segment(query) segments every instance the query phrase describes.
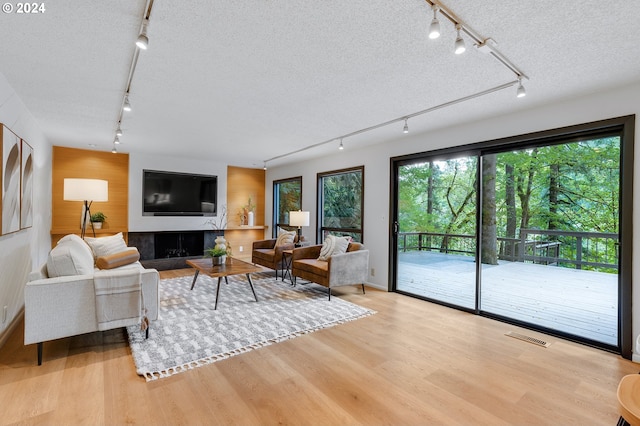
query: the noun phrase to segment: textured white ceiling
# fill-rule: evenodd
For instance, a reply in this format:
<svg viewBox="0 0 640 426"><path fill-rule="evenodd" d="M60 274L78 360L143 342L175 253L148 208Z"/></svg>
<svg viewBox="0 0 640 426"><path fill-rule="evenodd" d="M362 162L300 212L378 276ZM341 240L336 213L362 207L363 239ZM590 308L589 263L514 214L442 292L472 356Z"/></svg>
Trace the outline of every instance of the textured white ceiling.
<svg viewBox="0 0 640 426"><path fill-rule="evenodd" d="M452 54L455 31L451 24L441 17L442 36L433 42L425 36L433 13L424 0L193 0L186 2L155 0L148 30L149 50L141 52L130 90L133 112L124 115L121 151L208 158L240 166L261 167L265 160L513 81L515 75L491 57L472 49L467 38L467 52L460 56ZM146 4L145 0L59 0L45 3L46 13L29 15L7 14L0 15L0 69L55 145L110 150L137 38ZM639 80L640 8L635 1L559 1L449 0L442 3L483 37L495 39L498 49L531 79L524 82L529 96L517 100L514 87L409 120L412 133L539 105ZM345 145L374 144L397 138L404 123L399 123L345 140ZM275 165L336 149L332 144L269 163Z"/></svg>

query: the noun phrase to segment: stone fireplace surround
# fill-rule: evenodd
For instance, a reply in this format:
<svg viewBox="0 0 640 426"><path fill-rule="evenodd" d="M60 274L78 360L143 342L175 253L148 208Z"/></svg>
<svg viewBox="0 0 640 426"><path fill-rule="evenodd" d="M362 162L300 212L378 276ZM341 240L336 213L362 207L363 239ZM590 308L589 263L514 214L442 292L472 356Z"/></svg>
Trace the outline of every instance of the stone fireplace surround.
<svg viewBox="0 0 640 426"><path fill-rule="evenodd" d="M154 268L158 270L163 270L187 268L186 259L203 258L204 250L214 246L216 237L225 233L220 230L168 231L144 232L128 232L128 245L137 248L140 253L140 262L146 268Z"/></svg>

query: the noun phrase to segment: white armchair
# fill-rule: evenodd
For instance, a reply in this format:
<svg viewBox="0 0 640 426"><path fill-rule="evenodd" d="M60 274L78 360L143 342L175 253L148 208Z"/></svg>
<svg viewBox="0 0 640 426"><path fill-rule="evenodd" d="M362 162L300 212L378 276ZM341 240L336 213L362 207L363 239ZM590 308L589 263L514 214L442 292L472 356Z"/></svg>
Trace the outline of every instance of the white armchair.
<svg viewBox="0 0 640 426"><path fill-rule="evenodd" d="M37 343L38 365L42 364L42 342L106 329L99 325L94 282L94 276L99 275L103 277L122 275L122 271L139 272L142 293L147 319L151 321L156 320L158 316L159 296L158 292L159 274L155 269L144 269L138 261L119 266L118 265L128 260L113 261L106 266L113 269L101 270L94 268L94 258L90 248L78 236L66 237L64 243L62 239L51 253L62 246L63 259L53 260L50 253L47 264L42 265L39 269L30 273L25 289L25 322L24 341L25 345ZM139 318L123 325L133 325L140 323ZM119 257L112 255L112 260ZM70 275L60 275L66 272ZM129 254L128 261L132 260Z"/></svg>

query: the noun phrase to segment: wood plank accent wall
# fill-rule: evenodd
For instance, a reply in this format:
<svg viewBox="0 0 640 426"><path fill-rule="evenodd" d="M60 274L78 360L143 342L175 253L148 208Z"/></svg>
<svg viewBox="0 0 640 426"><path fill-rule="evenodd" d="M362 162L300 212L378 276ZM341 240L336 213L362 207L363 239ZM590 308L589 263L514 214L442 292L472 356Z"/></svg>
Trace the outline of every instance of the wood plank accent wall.
<svg viewBox="0 0 640 426"><path fill-rule="evenodd" d="M251 246L253 241L264 239L267 227L264 222L265 218L265 188L266 174L263 169L244 168L227 166L227 227L225 231L225 238L231 245L233 252L233 256L243 260L251 260ZM247 205L249 197L256 206L254 222L256 226L252 227L241 227L240 214L243 206ZM239 252L242 246L243 251Z"/></svg>
<svg viewBox="0 0 640 426"><path fill-rule="evenodd" d="M63 186L64 178L78 178L99 179L108 180L108 194L109 200L105 202L94 202L91 206L91 213L102 211L107 217L102 230L96 230L96 236L104 236L122 232L126 242L128 229L128 209L129 155L125 153L114 154L109 152L87 150L54 146L52 162L52 245L56 244L61 237L68 234L80 234L81 228L80 224L82 209L82 202L63 200ZM87 235L92 236L90 225L87 229Z"/></svg>

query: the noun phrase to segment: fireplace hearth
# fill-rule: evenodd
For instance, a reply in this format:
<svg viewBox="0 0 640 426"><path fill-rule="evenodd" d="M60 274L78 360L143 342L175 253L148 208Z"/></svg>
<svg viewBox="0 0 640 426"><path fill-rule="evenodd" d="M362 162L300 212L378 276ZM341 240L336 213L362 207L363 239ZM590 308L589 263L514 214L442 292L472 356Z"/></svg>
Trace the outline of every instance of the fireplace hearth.
<svg viewBox="0 0 640 426"><path fill-rule="evenodd" d="M192 258L201 258L206 248L215 246L215 238L219 235L223 235L223 231L161 231L159 232L130 232L128 235L129 245L137 248L140 253L140 261L143 266L147 268L154 268L160 270L176 269L187 268L186 260Z"/></svg>

